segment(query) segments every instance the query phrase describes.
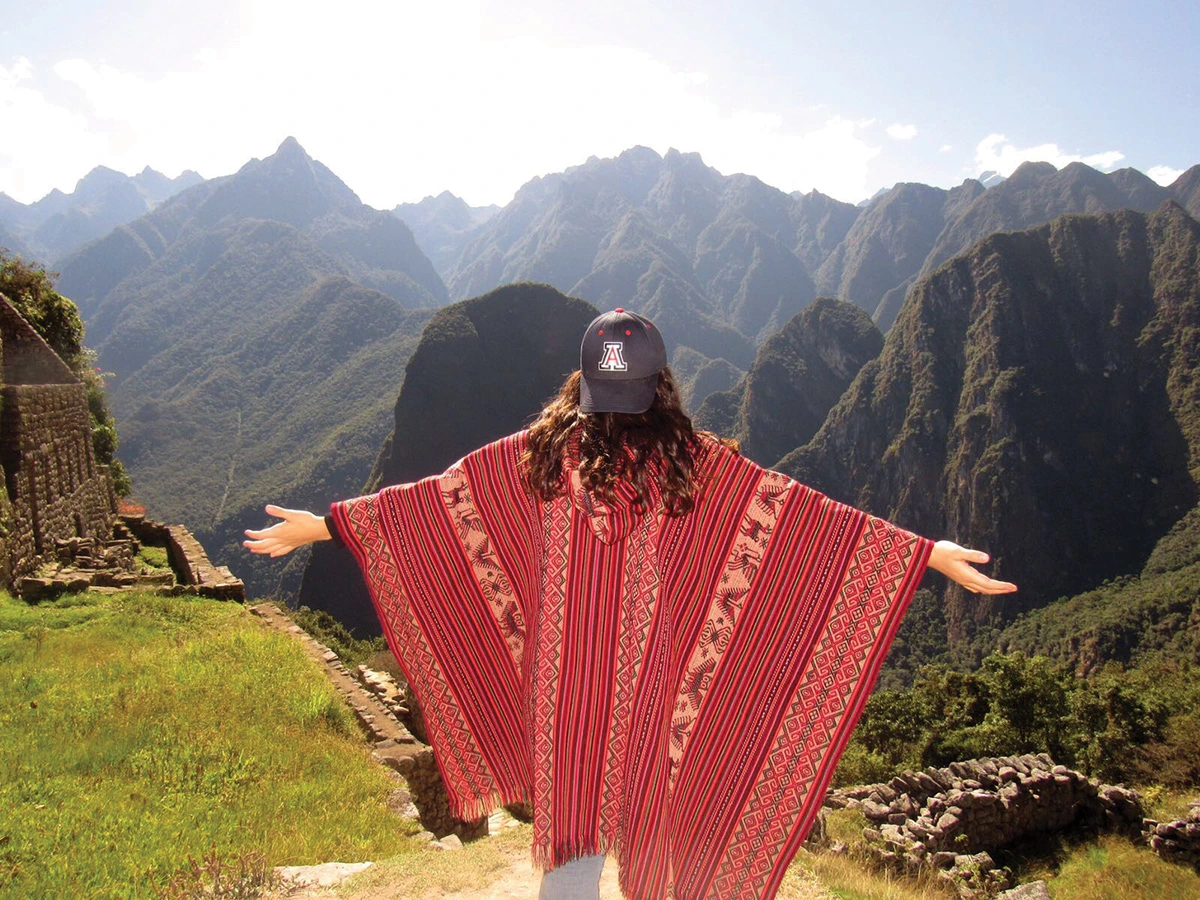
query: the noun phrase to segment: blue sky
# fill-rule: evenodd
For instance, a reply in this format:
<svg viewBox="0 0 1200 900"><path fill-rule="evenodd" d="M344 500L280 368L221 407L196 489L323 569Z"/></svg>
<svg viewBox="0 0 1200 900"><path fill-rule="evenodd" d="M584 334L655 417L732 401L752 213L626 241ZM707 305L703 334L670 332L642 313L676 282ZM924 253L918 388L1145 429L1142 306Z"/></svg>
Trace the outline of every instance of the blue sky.
<svg viewBox="0 0 1200 900"><path fill-rule="evenodd" d="M695 151L722 172L747 171L784 190L820 190L852 203L900 180L951 186L990 167L1010 172L1022 159L1083 160L1105 171L1131 165L1163 181L1200 160L1200 113L1194 48L1200 35L1200 4L1190 3L794 3L626 2L401 2L250 0L85 2L41 0L0 21L0 123L22 122L22 128L0 127L0 190L26 203L56 187L67 190L96 163L131 173L148 164L172 176L189 167L208 177L230 173L251 157L268 155L290 133L369 202L382 209L447 189L475 204L506 203L525 180L634 146Z"/></svg>

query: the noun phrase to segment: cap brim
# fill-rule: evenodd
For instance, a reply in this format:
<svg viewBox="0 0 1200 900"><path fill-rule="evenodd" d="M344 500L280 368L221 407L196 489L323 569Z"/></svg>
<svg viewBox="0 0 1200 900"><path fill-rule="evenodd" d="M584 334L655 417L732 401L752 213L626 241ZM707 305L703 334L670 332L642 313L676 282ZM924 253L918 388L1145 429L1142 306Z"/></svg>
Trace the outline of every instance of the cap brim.
<svg viewBox="0 0 1200 900"><path fill-rule="evenodd" d="M610 380L590 379L585 375L581 377L579 411L590 413L613 412L637 414L647 411L653 403L657 390L659 373L644 378L623 380Z"/></svg>

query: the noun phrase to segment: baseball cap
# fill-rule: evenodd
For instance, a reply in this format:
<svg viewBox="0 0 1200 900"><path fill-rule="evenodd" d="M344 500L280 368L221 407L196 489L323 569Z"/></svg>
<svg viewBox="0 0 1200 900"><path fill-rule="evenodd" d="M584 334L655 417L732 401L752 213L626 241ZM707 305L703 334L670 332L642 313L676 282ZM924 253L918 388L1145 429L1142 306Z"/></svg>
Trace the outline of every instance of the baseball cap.
<svg viewBox="0 0 1200 900"><path fill-rule="evenodd" d="M607 412L640 413L650 409L656 393L659 373L668 365L664 342L657 328L646 318L619 307L595 318L588 327L581 344L580 368L582 372L579 409L583 412Z"/></svg>

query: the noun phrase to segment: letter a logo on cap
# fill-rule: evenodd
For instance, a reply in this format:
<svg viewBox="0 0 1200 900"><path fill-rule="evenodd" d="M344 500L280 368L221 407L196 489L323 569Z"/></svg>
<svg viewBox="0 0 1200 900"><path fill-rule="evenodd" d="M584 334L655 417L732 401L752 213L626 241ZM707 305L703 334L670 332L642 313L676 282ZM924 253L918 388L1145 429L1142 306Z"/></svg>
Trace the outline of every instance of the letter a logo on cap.
<svg viewBox="0 0 1200 900"><path fill-rule="evenodd" d="M627 366L623 356L623 342L605 342L604 347L603 355L598 367L601 371L627 371Z"/></svg>

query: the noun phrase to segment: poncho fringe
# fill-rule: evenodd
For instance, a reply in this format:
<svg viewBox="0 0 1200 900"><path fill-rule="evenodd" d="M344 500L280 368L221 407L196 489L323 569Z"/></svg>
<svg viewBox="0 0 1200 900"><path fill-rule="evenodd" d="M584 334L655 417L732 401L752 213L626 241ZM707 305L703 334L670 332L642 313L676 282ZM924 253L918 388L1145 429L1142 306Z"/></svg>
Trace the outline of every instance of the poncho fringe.
<svg viewBox="0 0 1200 900"><path fill-rule="evenodd" d="M616 856L624 896L640 900L774 897L787 866L811 828L834 770L928 561L933 542L834 500L704 438L695 508L683 517L638 513L629 491L606 504L587 494L568 465L568 490L550 503L529 495L519 473L527 434L520 431L469 454L442 474L330 505L331 520L361 567L389 646L415 691L454 815L471 821L504 804L525 800L534 809L532 858L541 870L593 852Z"/></svg>

